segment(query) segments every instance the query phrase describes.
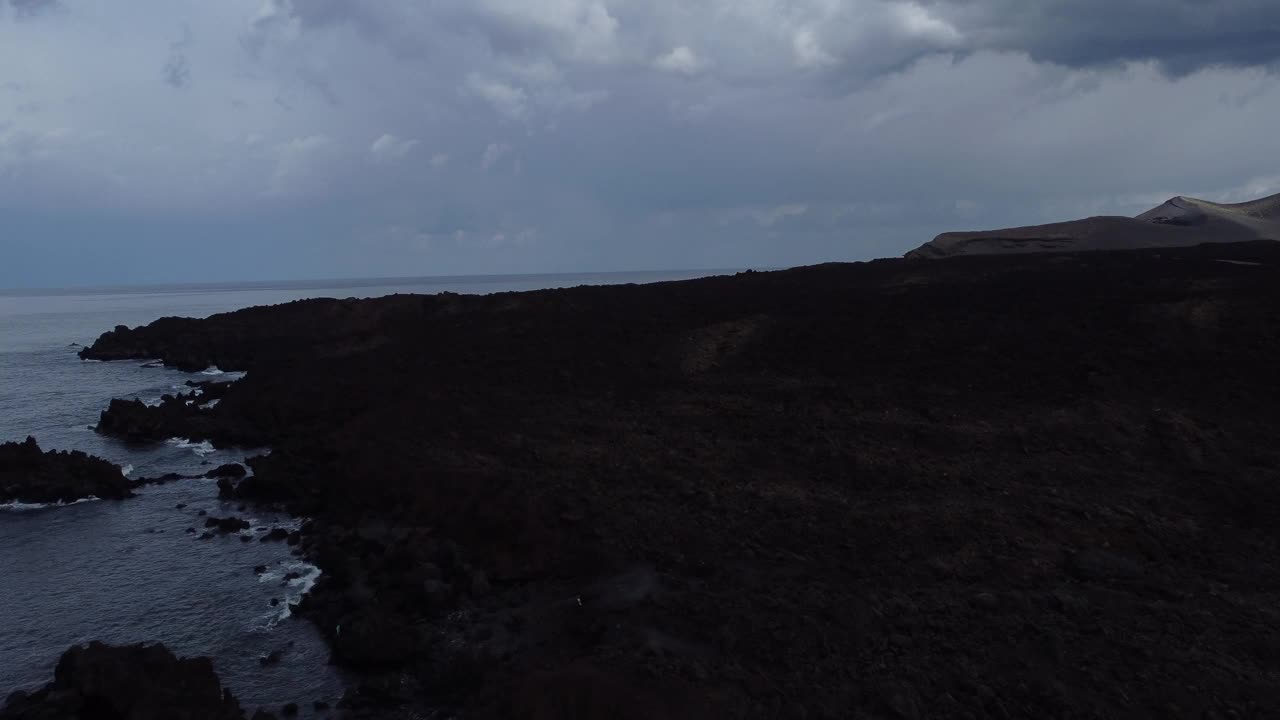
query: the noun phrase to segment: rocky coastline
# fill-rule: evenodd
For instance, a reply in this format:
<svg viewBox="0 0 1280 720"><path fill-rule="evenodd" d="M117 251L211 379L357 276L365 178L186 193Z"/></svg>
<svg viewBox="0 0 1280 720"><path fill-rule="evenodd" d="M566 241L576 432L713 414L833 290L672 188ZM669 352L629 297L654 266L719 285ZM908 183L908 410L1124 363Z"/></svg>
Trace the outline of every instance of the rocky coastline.
<svg viewBox="0 0 1280 720"><path fill-rule="evenodd" d="M248 371L212 408L174 398L157 407L113 402L98 430L139 441L173 436L274 450L219 481L223 496L281 506L308 518L295 543L324 573L298 610L330 640L334 660L360 674L342 708L353 717L421 717L440 710L475 718L1211 717L1261 717L1280 704L1280 635L1273 602L1280 575L1275 552L1280 515L1280 386L1272 380L1280 343L1280 249L1272 242L1159 250L881 261L640 286L592 287L486 296L395 296L371 300L315 300L109 332L80 354L90 359L159 358L173 367Z"/></svg>

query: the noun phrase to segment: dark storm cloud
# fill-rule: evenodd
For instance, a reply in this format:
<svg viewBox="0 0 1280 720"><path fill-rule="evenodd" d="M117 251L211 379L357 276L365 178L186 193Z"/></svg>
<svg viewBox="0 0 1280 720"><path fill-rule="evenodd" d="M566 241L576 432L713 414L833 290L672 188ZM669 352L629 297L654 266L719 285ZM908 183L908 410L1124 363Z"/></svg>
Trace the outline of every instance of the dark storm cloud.
<svg viewBox="0 0 1280 720"><path fill-rule="evenodd" d="M16 15L20 17L30 16L59 7L61 4L60 0L8 0L9 7L12 7Z"/></svg>
<svg viewBox="0 0 1280 720"><path fill-rule="evenodd" d="M1223 65L1234 66L1269 65L1280 59L1280 3L1273 0L934 0L926 6L951 23L966 39L967 50L991 49L1026 52L1034 59L1077 67L1098 66L1117 62L1153 60L1176 74L1184 74L1206 66Z"/></svg>

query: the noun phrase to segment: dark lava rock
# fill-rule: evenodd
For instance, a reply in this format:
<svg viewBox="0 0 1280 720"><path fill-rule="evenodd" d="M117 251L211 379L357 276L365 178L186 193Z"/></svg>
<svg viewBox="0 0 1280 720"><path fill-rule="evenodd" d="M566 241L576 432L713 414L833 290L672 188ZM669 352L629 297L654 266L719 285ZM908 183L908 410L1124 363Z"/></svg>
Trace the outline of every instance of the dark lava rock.
<svg viewBox="0 0 1280 720"><path fill-rule="evenodd" d="M380 610L367 610L350 617L339 626L333 639L333 650L337 659L353 668L368 669L395 667L412 658L417 652L416 632L403 619Z"/></svg>
<svg viewBox="0 0 1280 720"><path fill-rule="evenodd" d="M934 262L872 261L644 285L584 287L487 296L403 295L365 300L312 300L112 331L85 356L156 358L198 369L210 364L249 371L212 411L157 408L161 434L274 450L245 463L253 473L233 490L236 501L266 500L314 521L299 546L324 571L300 610L332 643L336 663L389 670L397 702L409 695L459 717L788 717L1267 717L1280 702L1271 647L1257 643L1258 628L1272 628L1280 565L1273 561L1280 496L1280 321L1280 244L1261 243L1147 251L962 257Z"/></svg>
<svg viewBox="0 0 1280 720"><path fill-rule="evenodd" d="M175 507L175 509L181 510L186 508L188 504L182 503L178 503Z"/></svg>
<svg viewBox="0 0 1280 720"><path fill-rule="evenodd" d="M1131 581L1139 579L1144 573L1142 565L1132 559L1110 552L1099 550L1083 550L1069 556L1067 567L1071 574L1080 580L1093 581Z"/></svg>
<svg viewBox="0 0 1280 720"><path fill-rule="evenodd" d="M209 517L205 523L205 528L215 528L221 532L236 532L249 529L252 525L246 520L232 516L227 518Z"/></svg>
<svg viewBox="0 0 1280 720"><path fill-rule="evenodd" d="M282 541L289 539L290 533L286 528L275 528L261 538L261 542L277 541L275 542Z"/></svg>
<svg viewBox="0 0 1280 720"><path fill-rule="evenodd" d="M277 716L274 714L262 709L258 709L253 715L251 720L277 720Z"/></svg>
<svg viewBox="0 0 1280 720"><path fill-rule="evenodd" d="M281 714L286 717L292 717L297 715L299 711L299 706L295 703L288 703L281 707Z"/></svg>
<svg viewBox="0 0 1280 720"><path fill-rule="evenodd" d="M107 409L102 412L96 429L100 433L132 442L160 441L172 436L166 433L166 419L158 408L149 407L139 399L128 400L120 399L112 399Z"/></svg>
<svg viewBox="0 0 1280 720"><path fill-rule="evenodd" d="M245 476L247 472L244 466L237 463L228 463L206 473L206 478L241 478Z"/></svg>
<svg viewBox="0 0 1280 720"><path fill-rule="evenodd" d="M267 565L259 565L254 567L254 573L260 575L267 571Z"/></svg>
<svg viewBox="0 0 1280 720"><path fill-rule="evenodd" d="M205 532L199 536L198 540L208 540L214 538L215 534L211 532Z"/></svg>
<svg viewBox="0 0 1280 720"><path fill-rule="evenodd" d="M327 711L330 707L329 703L324 701L317 700L313 704L313 709L318 712Z"/></svg>
<svg viewBox="0 0 1280 720"><path fill-rule="evenodd" d="M235 698L222 687L208 658L179 659L161 645L114 647L95 642L85 647L75 647L64 653L56 667L53 682L37 692L11 697L0 713L0 720L53 720L57 718L80 718L94 720L158 720L162 718L182 718L186 720L243 720L244 716Z"/></svg>
<svg viewBox="0 0 1280 720"><path fill-rule="evenodd" d="M266 655L259 658L261 665L265 666L276 665L283 659L283 651L279 650L273 650Z"/></svg>
<svg viewBox="0 0 1280 720"><path fill-rule="evenodd" d="M28 436L25 442L0 444L0 503L17 501L28 503L45 503L70 502L92 496L105 499L121 499L133 496L131 481L123 475L119 466L81 452L42 451L35 439Z"/></svg>

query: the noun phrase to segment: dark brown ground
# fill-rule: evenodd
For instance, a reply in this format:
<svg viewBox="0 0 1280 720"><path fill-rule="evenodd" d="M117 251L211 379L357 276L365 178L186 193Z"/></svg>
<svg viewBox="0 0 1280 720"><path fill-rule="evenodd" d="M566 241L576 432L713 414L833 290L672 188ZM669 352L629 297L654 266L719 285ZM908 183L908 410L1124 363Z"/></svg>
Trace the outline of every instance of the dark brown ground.
<svg viewBox="0 0 1280 720"><path fill-rule="evenodd" d="M310 301L106 334L84 356L106 359L163 357L173 365L249 370L212 411L165 412L163 433L274 447L231 495L285 502L314 518L302 546L326 571L303 610L334 643L335 658L368 674L351 698L352 712L390 718L453 705L468 717L585 718L1277 717L1280 706L1280 442L1280 244L1261 243L1172 250L832 265L647 286L599 287L488 296L402 296L366 301ZM153 411L114 407L107 424L124 434Z"/></svg>

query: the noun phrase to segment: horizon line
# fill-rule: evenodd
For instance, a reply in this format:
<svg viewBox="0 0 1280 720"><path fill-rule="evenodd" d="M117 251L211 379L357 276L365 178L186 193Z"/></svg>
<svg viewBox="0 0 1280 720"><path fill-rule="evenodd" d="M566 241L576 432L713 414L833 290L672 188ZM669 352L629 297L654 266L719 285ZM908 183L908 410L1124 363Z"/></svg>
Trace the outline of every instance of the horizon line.
<svg viewBox="0 0 1280 720"><path fill-rule="evenodd" d="M196 281L192 282L158 282L47 286L0 286L0 295L22 295L44 293L76 293L91 294L98 290L108 295L110 291L129 290L133 291L187 289L207 290L236 289L258 287L264 289L275 286L307 284L322 287L331 284L335 287L368 287L385 284L409 284L429 281L472 280L548 277L681 273L714 273L739 272L748 269L765 271L781 269L781 266L753 268L739 267L678 268L623 270L591 270L523 273L475 273L440 275L299 278L293 279Z"/></svg>

